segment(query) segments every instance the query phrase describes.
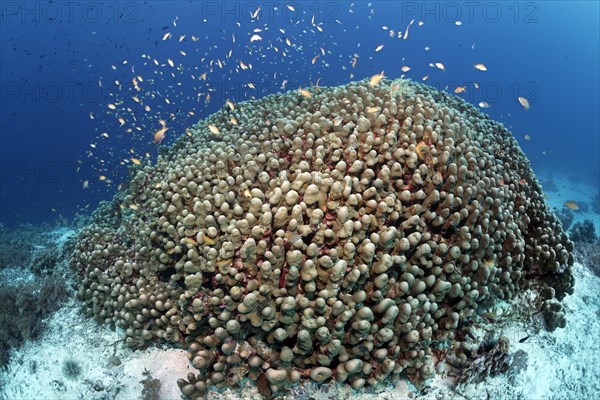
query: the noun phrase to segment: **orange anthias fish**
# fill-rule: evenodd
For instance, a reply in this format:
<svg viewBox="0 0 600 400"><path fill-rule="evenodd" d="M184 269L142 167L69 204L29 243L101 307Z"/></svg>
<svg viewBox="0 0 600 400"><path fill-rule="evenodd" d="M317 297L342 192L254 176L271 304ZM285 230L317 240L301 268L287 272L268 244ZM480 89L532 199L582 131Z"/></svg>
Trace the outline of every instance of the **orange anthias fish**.
<svg viewBox="0 0 600 400"><path fill-rule="evenodd" d="M161 123L162 128L156 131L154 135L154 144L161 144L165 137L166 132L169 128L166 127L166 121L162 120L159 120L160 125Z"/></svg>
<svg viewBox="0 0 600 400"><path fill-rule="evenodd" d="M299 91L301 95L307 98L311 98L312 97L311 93L307 90L305 89L299 88Z"/></svg>
<svg viewBox="0 0 600 400"><path fill-rule="evenodd" d="M369 85L371 87L373 87L379 84L383 78L385 78L383 70L380 74L373 75L370 80Z"/></svg>
<svg viewBox="0 0 600 400"><path fill-rule="evenodd" d="M192 238L186 237L185 240L187 244L196 245L198 244L198 242Z"/></svg>
<svg viewBox="0 0 600 400"><path fill-rule="evenodd" d="M493 258L489 258L484 260L483 265L486 267L492 267L496 265L496 263L494 259Z"/></svg>
<svg viewBox="0 0 600 400"><path fill-rule="evenodd" d="M563 204L568 208L572 210L579 210L579 208L578 204L574 201L568 201Z"/></svg>
<svg viewBox="0 0 600 400"><path fill-rule="evenodd" d="M422 141L418 143L416 147L416 152L418 156L419 159L422 160L425 158L429 151L429 148L425 142Z"/></svg>
<svg viewBox="0 0 600 400"><path fill-rule="evenodd" d="M518 100L519 102L525 110L529 110L530 108L530 104L528 100L526 98L522 97L518 97Z"/></svg>

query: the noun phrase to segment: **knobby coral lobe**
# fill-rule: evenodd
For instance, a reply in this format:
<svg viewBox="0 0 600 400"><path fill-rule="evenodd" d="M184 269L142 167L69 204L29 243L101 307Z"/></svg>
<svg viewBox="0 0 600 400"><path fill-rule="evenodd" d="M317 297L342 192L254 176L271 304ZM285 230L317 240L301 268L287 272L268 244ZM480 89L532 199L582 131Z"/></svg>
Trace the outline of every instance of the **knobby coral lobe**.
<svg viewBox="0 0 600 400"><path fill-rule="evenodd" d="M461 100L416 83L400 80L370 87L366 81L321 90L308 98L293 91L239 104L232 110L225 108L193 127L159 157L157 164L139 166L127 189L97 210L92 223L82 231L71 262L80 275L79 295L85 312L101 322L123 328L128 346L141 347L157 341L185 345L195 372L177 383L188 398L202 397L209 386L236 386L245 377L259 381L262 392L274 393L302 379L345 382L355 388L405 376L417 383L434 376L432 348L461 338L457 333L480 305L498 298L507 301L533 284L542 287L544 316L551 330L566 323L560 300L572 290L572 245L544 201L541 189L516 141L506 129ZM212 135L209 125L221 133Z"/></svg>

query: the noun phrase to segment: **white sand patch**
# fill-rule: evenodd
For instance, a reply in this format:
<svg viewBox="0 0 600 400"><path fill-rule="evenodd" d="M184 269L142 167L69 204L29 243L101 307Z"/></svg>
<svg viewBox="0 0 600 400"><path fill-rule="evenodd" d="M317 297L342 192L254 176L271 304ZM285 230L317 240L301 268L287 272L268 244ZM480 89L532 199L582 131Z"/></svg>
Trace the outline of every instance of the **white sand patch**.
<svg viewBox="0 0 600 400"><path fill-rule="evenodd" d="M62 247L66 242L66 241L75 236L78 232L75 230L70 228L64 227L63 227L52 231L49 233L55 237L55 242L57 246Z"/></svg>
<svg viewBox="0 0 600 400"><path fill-rule="evenodd" d="M187 351L177 349L161 350L156 348L140 351L131 351L122 345L120 334L78 315L76 301L70 301L68 305L55 313L48 322L50 326L38 341L26 343L19 351L13 353L10 363L6 371L0 375L0 398L18 400L43 399L47 400L94 399L142 399L142 385L140 381L144 379L143 373L146 368L153 378L161 380L160 399L180 399L180 391L176 383L177 379L186 376L188 371ZM81 374L75 379L68 379L63 372L64 360L75 360L81 367ZM112 362L115 356L122 362L117 366Z"/></svg>

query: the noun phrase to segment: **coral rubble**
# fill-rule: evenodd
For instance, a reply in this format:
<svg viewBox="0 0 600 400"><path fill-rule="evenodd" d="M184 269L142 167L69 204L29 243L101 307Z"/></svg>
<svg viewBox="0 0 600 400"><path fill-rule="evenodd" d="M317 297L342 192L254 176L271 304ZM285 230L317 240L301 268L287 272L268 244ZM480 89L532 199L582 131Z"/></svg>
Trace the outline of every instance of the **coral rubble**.
<svg viewBox="0 0 600 400"><path fill-rule="evenodd" d="M585 219L574 224L570 230L570 237L574 242L579 243L583 243L596 244L600 243L600 238L597 236L593 221L589 219Z"/></svg>
<svg viewBox="0 0 600 400"><path fill-rule="evenodd" d="M45 319L53 312L60 308L62 304L67 298L68 292L64 281L55 277L48 277L43 279L38 279L30 283L13 285L0 284L0 369L4 368L10 360L11 352L19 347L27 340L32 340L38 338L45 328Z"/></svg>

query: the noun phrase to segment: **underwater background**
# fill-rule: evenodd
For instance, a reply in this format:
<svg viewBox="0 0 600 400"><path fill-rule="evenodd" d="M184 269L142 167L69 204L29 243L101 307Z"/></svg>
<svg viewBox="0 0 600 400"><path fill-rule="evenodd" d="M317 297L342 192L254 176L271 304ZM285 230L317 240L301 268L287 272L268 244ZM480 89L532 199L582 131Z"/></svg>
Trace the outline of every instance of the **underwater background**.
<svg viewBox="0 0 600 400"><path fill-rule="evenodd" d="M176 140L183 144L204 128L199 122L221 110L241 112L245 101L294 90L306 99L323 88L370 80L406 78L462 98L512 132L542 186L543 198L562 224L552 234L566 233L575 244L568 254L570 269L561 265L556 286L564 286L554 313L561 315L546 333L536 290L518 293L515 304L477 310L477 335L492 332L510 340L510 353L498 338L482 343L461 378L467 383L460 389L437 376L424 390L407 383L369 388L359 393L330 384L307 383L284 391L284 399L440 399L584 399L600 397L599 342L589 340L600 335L600 73L600 1L585 1L16 1L4 0L0 2L0 399L50 398L55 399L180 399L181 380L192 370L185 347L154 345L134 351L123 344L122 330L100 323L81 312L86 306L81 298L95 285L93 267L80 260L87 238L110 207L105 204L97 222L89 218L99 205L132 189L130 173L155 165L159 155L167 155ZM207 392L210 399L256 399L264 391L245 381L242 388ZM117 197L123 216L146 211ZM510 365L510 371L492 371L493 359ZM534 313L526 322L519 306ZM199 245L194 236L185 238L188 244ZM87 307L101 297L87 297ZM486 269L496 261L485 259Z"/></svg>
<svg viewBox="0 0 600 400"><path fill-rule="evenodd" d="M101 200L110 198L126 178L130 159L156 158L157 148L151 141L163 118L170 128L163 144L171 143L185 128L223 107L227 99L237 102L300 87L339 85L384 71L390 79L402 76L426 83L454 94L456 87L466 88L459 96L476 105L485 101L490 107L482 110L511 129L542 181L566 180L557 206L568 200L598 211L599 162L598 2L379 2L266 2L255 20L252 16L260 2L149 1L145 2L2 2L1 51L0 222L7 224L52 222L61 216L71 220L76 213L89 213ZM587 193L563 192L578 183L585 184ZM528 99L531 108L527 111L518 103L518 96ZM137 92L131 80L138 76L144 79ZM487 72L473 68L477 63L485 64ZM444 71L429 63L443 63ZM257 33L262 40L249 41Z"/></svg>

